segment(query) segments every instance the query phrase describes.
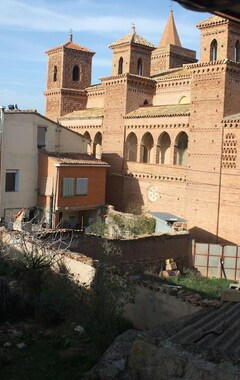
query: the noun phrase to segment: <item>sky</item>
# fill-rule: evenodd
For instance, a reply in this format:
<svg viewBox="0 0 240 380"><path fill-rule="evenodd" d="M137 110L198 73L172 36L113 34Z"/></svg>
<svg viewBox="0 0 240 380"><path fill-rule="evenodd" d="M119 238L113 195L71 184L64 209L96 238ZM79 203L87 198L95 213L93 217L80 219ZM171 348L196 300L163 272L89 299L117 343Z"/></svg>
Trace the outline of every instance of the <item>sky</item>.
<svg viewBox="0 0 240 380"><path fill-rule="evenodd" d="M35 109L40 113L45 114L45 99L43 93L46 85L47 59L45 52L49 49L64 43L68 41L68 33L72 30L74 42L86 47L95 53L93 60L92 84L99 83L99 78L111 75L111 66L112 52L108 47L111 43L125 35L130 33L132 24L135 23L137 33L157 46L166 24L170 11L171 0L40 0L36 1L28 0L1 0L0 17L0 106L7 106L11 104L17 104L19 109ZM194 25L209 16L208 14L188 11L173 1L172 5L175 21L181 42L184 47L196 50L198 55L200 40L200 32Z"/></svg>

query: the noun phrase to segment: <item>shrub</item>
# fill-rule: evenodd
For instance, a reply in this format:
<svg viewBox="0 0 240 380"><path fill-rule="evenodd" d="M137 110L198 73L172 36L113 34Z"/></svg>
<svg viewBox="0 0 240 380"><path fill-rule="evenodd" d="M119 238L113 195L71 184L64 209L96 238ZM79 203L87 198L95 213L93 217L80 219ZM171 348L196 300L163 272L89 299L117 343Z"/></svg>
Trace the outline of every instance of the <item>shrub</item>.
<svg viewBox="0 0 240 380"><path fill-rule="evenodd" d="M38 299L36 302L35 309L35 315L36 319L40 321L42 323L47 326L58 325L64 321L65 319L65 313L64 306L61 299L55 294L56 295L46 294L42 294Z"/></svg>
<svg viewBox="0 0 240 380"><path fill-rule="evenodd" d="M135 293L135 288L124 279L108 272L104 269L100 268L96 270L96 274L91 286L89 297L89 319L86 328L87 332L96 343L101 352L105 350L112 342L116 336L128 329L132 328L132 324L124 318L123 314L125 305L130 302L133 302Z"/></svg>
<svg viewBox="0 0 240 380"><path fill-rule="evenodd" d="M23 294L20 289L11 289L7 280L8 279L2 278L0 276L0 318L1 320L12 319L16 319L22 317L27 311L27 303L25 298Z"/></svg>

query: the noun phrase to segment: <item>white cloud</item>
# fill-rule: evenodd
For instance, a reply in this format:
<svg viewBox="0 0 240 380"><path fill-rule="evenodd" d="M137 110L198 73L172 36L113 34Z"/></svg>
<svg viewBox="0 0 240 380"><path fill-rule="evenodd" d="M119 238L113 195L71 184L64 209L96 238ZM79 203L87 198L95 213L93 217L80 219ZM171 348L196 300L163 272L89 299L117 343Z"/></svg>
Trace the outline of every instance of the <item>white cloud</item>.
<svg viewBox="0 0 240 380"><path fill-rule="evenodd" d="M70 14L60 7L60 9L55 11L44 2L40 2L38 6L29 4L16 0L3 0L1 5L0 22L0 27L4 28L8 28L16 30L28 30L45 32L58 31L65 31L71 28L75 31L104 32L108 33L113 31L126 32L130 31L131 23L134 21L137 26L141 26L141 30L156 30L161 24L161 20L159 18L153 19L137 17L133 20L132 17L126 17L104 14L104 9L99 11L93 16L88 16L92 12L82 13L75 12L72 6L72 14ZM69 5L67 1L66 3L69 10Z"/></svg>

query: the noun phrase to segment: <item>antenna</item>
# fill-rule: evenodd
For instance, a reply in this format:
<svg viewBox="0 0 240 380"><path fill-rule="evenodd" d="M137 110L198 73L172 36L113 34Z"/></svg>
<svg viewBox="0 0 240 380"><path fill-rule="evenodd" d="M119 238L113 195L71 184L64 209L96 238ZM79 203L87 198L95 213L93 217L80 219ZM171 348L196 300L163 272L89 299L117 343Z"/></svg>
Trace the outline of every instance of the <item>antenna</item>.
<svg viewBox="0 0 240 380"><path fill-rule="evenodd" d="M173 4L172 0L170 0L170 5L169 6L172 13L173 10Z"/></svg>

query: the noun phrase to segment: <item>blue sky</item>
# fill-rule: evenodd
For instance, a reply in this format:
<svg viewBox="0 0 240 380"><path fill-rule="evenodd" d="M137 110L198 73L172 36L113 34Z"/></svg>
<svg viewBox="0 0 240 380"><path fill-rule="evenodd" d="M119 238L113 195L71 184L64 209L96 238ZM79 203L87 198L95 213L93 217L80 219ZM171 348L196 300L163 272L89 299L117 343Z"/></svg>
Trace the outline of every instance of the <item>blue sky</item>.
<svg viewBox="0 0 240 380"><path fill-rule="evenodd" d="M93 68L92 83L98 83L98 78L111 74L111 51L107 45L131 31L131 23L135 23L137 33L157 46L169 15L170 9L170 0L164 0L40 0L36 1L28 0L1 0L0 21L0 105L17 104L20 109L36 109L44 115L45 109L45 100L43 94L45 87L46 80L47 58L44 51L60 44L67 42L70 29L73 33L73 41L96 52L93 61ZM200 41L199 32L194 25L210 15L188 11L174 2L173 7L174 17L183 47L194 49L198 51Z"/></svg>

